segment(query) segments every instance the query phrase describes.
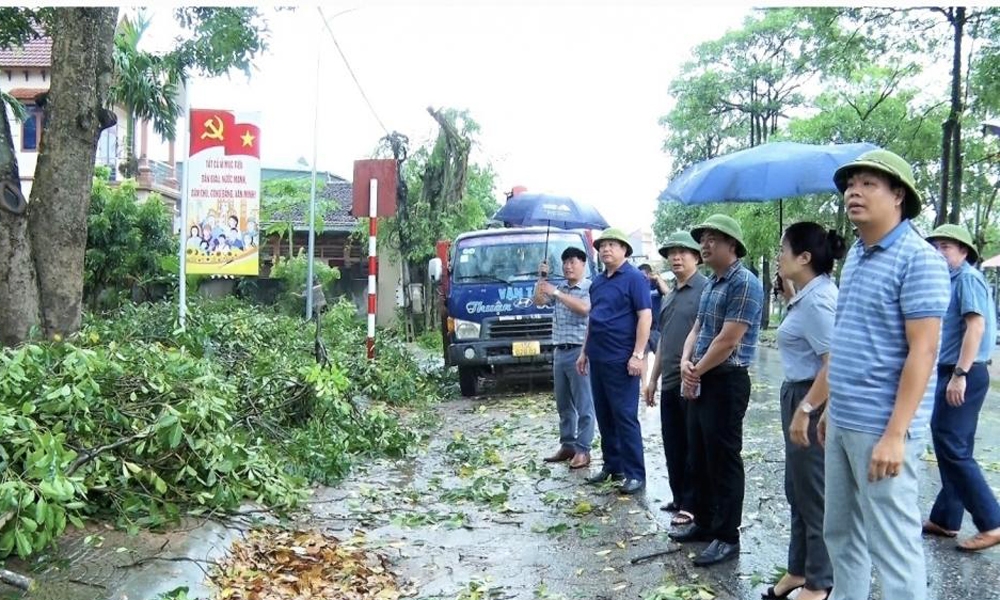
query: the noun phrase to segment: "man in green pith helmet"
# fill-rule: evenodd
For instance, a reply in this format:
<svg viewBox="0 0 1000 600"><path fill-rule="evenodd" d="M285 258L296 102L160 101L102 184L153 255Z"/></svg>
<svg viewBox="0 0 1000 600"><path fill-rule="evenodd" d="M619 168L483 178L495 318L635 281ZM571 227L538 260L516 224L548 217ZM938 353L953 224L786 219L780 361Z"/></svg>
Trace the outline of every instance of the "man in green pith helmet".
<svg viewBox="0 0 1000 600"><path fill-rule="evenodd" d="M741 524L745 491L745 473L741 455L743 440L743 421L748 405L750 393L749 365L756 351L764 296L761 282L741 260L747 253L740 224L728 215L714 214L692 230L692 236L700 242L702 260L713 272L702 295L695 323L685 342L681 360L682 394L689 399L689 438L695 484L695 500L694 523L685 529L669 535L678 542L703 540L712 542L694 560L695 566L707 566L735 559L739 554Z"/></svg>
<svg viewBox="0 0 1000 600"><path fill-rule="evenodd" d="M626 259L633 253L626 235L620 229L608 228L593 243L606 270L596 277L590 288L591 307L584 350L577 361L577 369L585 375L589 366L594 405L600 432L603 464L602 470L588 479L588 483L600 483L608 480L621 481L620 492L633 495L645 489L645 473L641 429L638 419L638 403L641 379L645 371L645 353L652 317L648 279Z"/></svg>
<svg viewBox="0 0 1000 600"><path fill-rule="evenodd" d="M671 523L675 525L687 525L693 520L694 502L694 488L687 429L688 400L682 397L680 363L684 342L695 321L702 292L708 280L697 270L701 262L700 246L687 231L677 231L669 236L659 252L667 261L676 281L675 289L664 295L657 322L660 332L659 343L644 395L647 405L655 406L655 391L660 383L660 405L661 430L672 498L671 502L662 506L661 510L677 512Z"/></svg>
<svg viewBox="0 0 1000 600"><path fill-rule="evenodd" d="M979 258L969 232L959 225L945 224L936 229L926 238L948 262L951 281L951 301L942 323L941 346L938 358L938 378L931 421L931 431L942 485L928 519L923 525L924 533L954 538L961 526L965 510L969 512L979 533L958 543L957 548L964 551L979 551L1000 544L1000 506L973 455L979 415L990 385L990 377L987 367L997 334L996 314L989 287L983 275L973 266Z"/></svg>

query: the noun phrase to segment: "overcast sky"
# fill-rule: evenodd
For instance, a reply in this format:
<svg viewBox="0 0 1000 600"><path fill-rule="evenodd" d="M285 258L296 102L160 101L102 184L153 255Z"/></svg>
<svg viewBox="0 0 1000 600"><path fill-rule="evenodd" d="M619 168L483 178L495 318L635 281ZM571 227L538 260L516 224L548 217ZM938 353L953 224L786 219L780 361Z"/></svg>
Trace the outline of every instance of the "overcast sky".
<svg viewBox="0 0 1000 600"><path fill-rule="evenodd" d="M669 159L661 150L664 132L656 120L670 109L667 87L698 43L713 39L741 23L749 8L712 2L685 9L660 2L609 2L546 2L540 6L521 2L408 3L370 2L324 7L329 25L385 128L409 135L413 149L436 134L436 125L425 110L427 106L465 108L482 127L474 160L492 163L497 173L497 196L517 184L534 191L568 195L595 205L612 225L630 230L652 224L656 198L667 182ZM317 62L320 56L318 167L351 178L353 160L368 157L384 132L359 94L314 5L270 17L270 51L258 60L250 81L242 75L192 82L192 107L261 111L263 166L293 166L300 156L312 161ZM161 43L172 33L167 12L156 12L149 44Z"/></svg>

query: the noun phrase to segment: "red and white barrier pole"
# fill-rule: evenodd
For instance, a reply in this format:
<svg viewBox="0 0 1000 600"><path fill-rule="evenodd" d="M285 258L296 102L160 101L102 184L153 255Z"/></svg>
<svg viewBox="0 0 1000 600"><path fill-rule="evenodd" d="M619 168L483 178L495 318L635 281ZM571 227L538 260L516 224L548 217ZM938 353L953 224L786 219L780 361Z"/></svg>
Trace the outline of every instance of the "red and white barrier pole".
<svg viewBox="0 0 1000 600"><path fill-rule="evenodd" d="M375 319L377 304L376 300L377 262L376 244L377 232L377 213L378 183L376 179L372 178L369 183L369 222L368 295L367 336L367 353L368 359L374 359L375 355L374 345L375 339Z"/></svg>

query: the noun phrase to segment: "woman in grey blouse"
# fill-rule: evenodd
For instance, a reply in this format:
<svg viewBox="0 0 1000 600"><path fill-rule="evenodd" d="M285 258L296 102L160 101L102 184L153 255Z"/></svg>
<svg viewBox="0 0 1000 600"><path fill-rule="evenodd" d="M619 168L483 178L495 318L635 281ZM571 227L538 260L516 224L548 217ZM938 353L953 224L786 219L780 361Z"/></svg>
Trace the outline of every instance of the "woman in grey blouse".
<svg viewBox="0 0 1000 600"><path fill-rule="evenodd" d="M767 599L784 598L799 587L803 588L796 598L802 600L818 600L827 598L833 585L832 569L823 538L824 496L824 454L816 436L816 425L828 399L827 378L817 376L827 368L838 290L830 276L835 260L843 257L846 251L845 241L838 234L812 222L801 222L789 226L784 234L778 259L778 271L789 296L788 311L778 330L778 345L785 376L780 395L781 412L785 444L785 494L790 507L791 537L788 553L787 573L762 596Z"/></svg>

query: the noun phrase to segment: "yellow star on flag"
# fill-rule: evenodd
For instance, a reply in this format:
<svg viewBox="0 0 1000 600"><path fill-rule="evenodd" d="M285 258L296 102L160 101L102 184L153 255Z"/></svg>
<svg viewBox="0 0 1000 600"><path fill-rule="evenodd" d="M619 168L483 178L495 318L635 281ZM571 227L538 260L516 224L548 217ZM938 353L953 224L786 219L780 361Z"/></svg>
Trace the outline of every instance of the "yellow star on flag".
<svg viewBox="0 0 1000 600"><path fill-rule="evenodd" d="M241 136L242 142L244 147L252 147L255 138L248 130Z"/></svg>

